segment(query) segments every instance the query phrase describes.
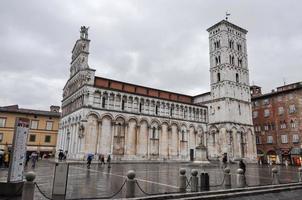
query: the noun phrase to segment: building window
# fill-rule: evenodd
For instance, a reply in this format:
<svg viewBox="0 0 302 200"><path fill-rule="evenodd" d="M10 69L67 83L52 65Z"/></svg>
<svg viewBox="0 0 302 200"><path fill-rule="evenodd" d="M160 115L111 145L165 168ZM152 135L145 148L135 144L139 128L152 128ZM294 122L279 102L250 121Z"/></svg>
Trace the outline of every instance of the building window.
<svg viewBox="0 0 302 200"><path fill-rule="evenodd" d="M284 144L288 143L288 139L287 135L281 135L281 143Z"/></svg>
<svg viewBox="0 0 302 200"><path fill-rule="evenodd" d="M3 140L3 133L0 133L0 142L4 141Z"/></svg>
<svg viewBox="0 0 302 200"><path fill-rule="evenodd" d="M46 135L45 138L44 142L46 143L50 143L51 141L51 136L50 135Z"/></svg>
<svg viewBox="0 0 302 200"><path fill-rule="evenodd" d="M278 107L278 113L279 115L283 115L284 113L284 108L282 107Z"/></svg>
<svg viewBox="0 0 302 200"><path fill-rule="evenodd" d="M239 103L238 106L239 115L241 115L241 108Z"/></svg>
<svg viewBox="0 0 302 200"><path fill-rule="evenodd" d="M295 120L291 120L290 123L291 124L291 128L296 128L296 124Z"/></svg>
<svg viewBox="0 0 302 200"><path fill-rule="evenodd" d="M234 56L231 56L230 54L229 59L229 63L233 65L234 65Z"/></svg>
<svg viewBox="0 0 302 200"><path fill-rule="evenodd" d="M216 65L222 64L221 63L221 61L220 56L216 56L218 57L215 57L215 61Z"/></svg>
<svg viewBox="0 0 302 200"><path fill-rule="evenodd" d="M122 100L121 110L124 110L125 106L125 102L126 101Z"/></svg>
<svg viewBox="0 0 302 200"><path fill-rule="evenodd" d="M269 109L265 109L264 112L264 117L269 117L270 113Z"/></svg>
<svg viewBox="0 0 302 200"><path fill-rule="evenodd" d="M217 81L219 82L221 80L220 73L217 73Z"/></svg>
<svg viewBox="0 0 302 200"><path fill-rule="evenodd" d="M290 105L289 108L289 113L291 114L296 112L296 108L295 105Z"/></svg>
<svg viewBox="0 0 302 200"><path fill-rule="evenodd" d="M242 51L242 47L241 44L237 44L237 50L241 52Z"/></svg>
<svg viewBox="0 0 302 200"><path fill-rule="evenodd" d="M261 141L259 136L256 136L256 144L261 144Z"/></svg>
<svg viewBox="0 0 302 200"><path fill-rule="evenodd" d="M6 118L0 118L0 127L5 127L6 122Z"/></svg>
<svg viewBox="0 0 302 200"><path fill-rule="evenodd" d="M238 57L238 66L241 67L242 67L242 59L239 59Z"/></svg>
<svg viewBox="0 0 302 200"><path fill-rule="evenodd" d="M29 142L35 142L36 140L36 135L30 134L29 138Z"/></svg>
<svg viewBox="0 0 302 200"><path fill-rule="evenodd" d="M52 130L53 128L53 122L46 122L46 130Z"/></svg>
<svg viewBox="0 0 302 200"><path fill-rule="evenodd" d="M269 99L264 99L263 101L263 105L269 105Z"/></svg>
<svg viewBox="0 0 302 200"><path fill-rule="evenodd" d="M267 136L267 144L272 144L273 142L273 137L271 136Z"/></svg>
<svg viewBox="0 0 302 200"><path fill-rule="evenodd" d="M293 134L293 143L299 143L299 135L297 134Z"/></svg>
<svg viewBox="0 0 302 200"><path fill-rule="evenodd" d="M142 110L142 103L140 101L139 107L139 111L141 114Z"/></svg>
<svg viewBox="0 0 302 200"><path fill-rule="evenodd" d="M266 131L270 130L269 129L268 125L264 125L264 130Z"/></svg>
<svg viewBox="0 0 302 200"><path fill-rule="evenodd" d="M258 117L258 111L253 111L253 117L254 119Z"/></svg>
<svg viewBox="0 0 302 200"><path fill-rule="evenodd" d="M234 41L233 40L229 40L229 48L234 49Z"/></svg>
<svg viewBox="0 0 302 200"><path fill-rule="evenodd" d="M282 122L280 122L280 129L285 129L286 127L286 122L284 121Z"/></svg>
<svg viewBox="0 0 302 200"><path fill-rule="evenodd" d="M239 76L237 72L236 75L236 82L239 82Z"/></svg>
<svg viewBox="0 0 302 200"><path fill-rule="evenodd" d="M31 129L38 129L38 122L40 121L36 120L32 120L31 123Z"/></svg>
<svg viewBox="0 0 302 200"><path fill-rule="evenodd" d="M158 115L158 105L156 105L155 108L155 115Z"/></svg>
<svg viewBox="0 0 302 200"><path fill-rule="evenodd" d="M181 135L181 139L182 141L186 141L185 132L186 131L182 130Z"/></svg>

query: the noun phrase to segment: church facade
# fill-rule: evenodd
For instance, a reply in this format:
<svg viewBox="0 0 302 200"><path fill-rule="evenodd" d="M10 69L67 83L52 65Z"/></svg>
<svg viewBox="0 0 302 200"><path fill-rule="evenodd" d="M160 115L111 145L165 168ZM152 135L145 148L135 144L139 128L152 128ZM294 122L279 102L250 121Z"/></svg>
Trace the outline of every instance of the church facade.
<svg viewBox="0 0 302 200"><path fill-rule="evenodd" d="M209 31L210 55L211 92L195 96L186 95L95 76L95 70L89 67L88 63L89 49L88 28L81 26L81 34L72 51L72 58L70 70L70 77L63 90L62 111L62 116L57 144L57 148L68 152L68 159L82 159L89 154L96 154L111 155L114 160L177 160L181 161L198 160L209 160L216 159L224 154L231 160L238 158L244 158L251 162L256 160L256 148L255 137L253 129L248 66L247 62L246 37L247 31L225 20L223 20L206 30ZM198 152L201 148L207 157L200 158Z"/></svg>

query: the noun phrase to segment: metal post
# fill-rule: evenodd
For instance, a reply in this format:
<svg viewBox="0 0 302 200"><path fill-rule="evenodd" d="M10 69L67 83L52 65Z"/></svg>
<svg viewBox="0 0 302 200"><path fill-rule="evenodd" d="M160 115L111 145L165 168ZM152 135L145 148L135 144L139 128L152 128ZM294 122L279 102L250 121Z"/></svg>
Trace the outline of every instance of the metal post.
<svg viewBox="0 0 302 200"><path fill-rule="evenodd" d="M131 198L135 197L135 181L137 181L133 178L135 178L135 172L133 170L129 170L127 174L126 189L126 198Z"/></svg>
<svg viewBox="0 0 302 200"><path fill-rule="evenodd" d="M209 190L209 177L208 173L204 172L203 171L200 175L200 186L201 190Z"/></svg>
<svg viewBox="0 0 302 200"><path fill-rule="evenodd" d="M32 171L31 171L27 173L26 172L25 177L26 180L23 186L22 196L22 200L33 200L34 198L34 191L35 187L34 182L33 182L36 176L36 174Z"/></svg>
<svg viewBox="0 0 302 200"><path fill-rule="evenodd" d="M186 192L186 174L185 176L186 172L186 169L182 168L179 170L180 175L179 176L179 191L182 192Z"/></svg>
<svg viewBox="0 0 302 200"><path fill-rule="evenodd" d="M230 188L231 188L231 179L230 168L226 167L224 170L224 188L227 188L225 189Z"/></svg>
<svg viewBox="0 0 302 200"><path fill-rule="evenodd" d="M198 190L198 175L197 177L198 173L198 170L194 169L192 169L191 172L192 177L191 178L191 192L197 192Z"/></svg>
<svg viewBox="0 0 302 200"><path fill-rule="evenodd" d="M246 186L245 179L245 175L243 173L243 169L239 168L238 170L237 168L237 180L236 178L237 182L237 188L241 188Z"/></svg>
<svg viewBox="0 0 302 200"><path fill-rule="evenodd" d="M302 182L302 167L300 167L299 169L298 167L298 172L299 170L298 174L299 178L299 182Z"/></svg>
<svg viewBox="0 0 302 200"><path fill-rule="evenodd" d="M273 185L278 184L279 184L279 179L278 170L275 166L272 170L272 180L273 178L272 183Z"/></svg>

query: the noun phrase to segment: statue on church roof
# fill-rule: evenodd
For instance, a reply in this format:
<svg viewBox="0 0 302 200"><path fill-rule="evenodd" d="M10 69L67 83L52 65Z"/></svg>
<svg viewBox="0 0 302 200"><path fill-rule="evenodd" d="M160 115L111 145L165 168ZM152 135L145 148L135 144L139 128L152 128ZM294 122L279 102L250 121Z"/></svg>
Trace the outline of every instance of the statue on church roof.
<svg viewBox="0 0 302 200"><path fill-rule="evenodd" d="M88 39L88 31L89 27L83 26L81 26L80 31L80 37L83 39Z"/></svg>

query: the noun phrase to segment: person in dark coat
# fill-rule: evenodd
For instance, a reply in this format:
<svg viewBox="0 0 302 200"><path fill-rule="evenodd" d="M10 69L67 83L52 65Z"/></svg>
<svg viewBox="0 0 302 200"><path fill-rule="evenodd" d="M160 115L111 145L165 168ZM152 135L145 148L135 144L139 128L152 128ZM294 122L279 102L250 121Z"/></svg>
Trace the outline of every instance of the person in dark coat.
<svg viewBox="0 0 302 200"><path fill-rule="evenodd" d="M93 155L88 155L87 160L87 168L89 169L92 161Z"/></svg>
<svg viewBox="0 0 302 200"><path fill-rule="evenodd" d="M246 170L246 166L243 161L244 160L240 160L239 165L239 169L240 167L243 171L243 174L245 174Z"/></svg>

